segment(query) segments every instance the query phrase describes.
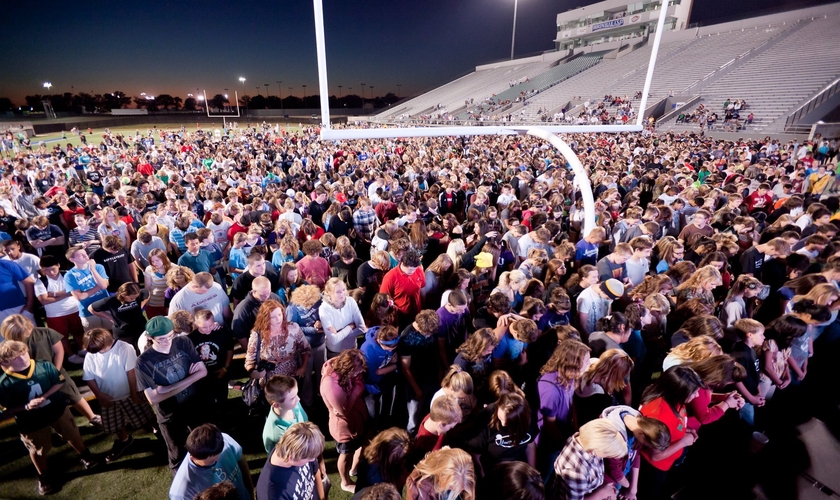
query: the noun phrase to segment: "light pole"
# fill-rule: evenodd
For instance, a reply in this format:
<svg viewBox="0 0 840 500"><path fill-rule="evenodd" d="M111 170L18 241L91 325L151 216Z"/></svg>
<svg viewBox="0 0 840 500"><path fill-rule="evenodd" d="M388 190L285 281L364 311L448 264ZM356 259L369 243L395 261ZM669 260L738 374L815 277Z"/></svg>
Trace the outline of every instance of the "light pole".
<svg viewBox="0 0 840 500"><path fill-rule="evenodd" d="M43 87L48 89L47 91L49 92L52 86L53 85L49 82L45 82L43 85Z"/></svg>
<svg viewBox="0 0 840 500"><path fill-rule="evenodd" d="M515 4L514 5L513 28L512 36L511 49L511 60L515 59L514 58L514 48L516 28L516 22L518 6L518 0L514 0Z"/></svg>
<svg viewBox="0 0 840 500"><path fill-rule="evenodd" d="M304 96L304 104L305 106L306 93L306 89L307 85L305 84L302 85Z"/></svg>
<svg viewBox="0 0 840 500"><path fill-rule="evenodd" d="M261 95L260 92L260 88L261 87L257 86L255 87L258 93L258 95L262 96Z"/></svg>
<svg viewBox="0 0 840 500"><path fill-rule="evenodd" d="M374 105L374 96L373 92L374 86L368 86L369 90L371 90L371 95L372 105Z"/></svg>
<svg viewBox="0 0 840 500"><path fill-rule="evenodd" d="M239 77L239 81L242 83L243 87L243 101L245 105L245 113L244 113L247 117L248 111L248 104L247 99L245 93L245 85L246 79L243 77Z"/></svg>
<svg viewBox="0 0 840 500"><path fill-rule="evenodd" d="M360 84L362 87L362 97L363 101L362 106L364 109L365 99L365 84L364 82L360 82Z"/></svg>
<svg viewBox="0 0 840 500"><path fill-rule="evenodd" d="M339 100L341 99L342 95L342 90L341 90L343 86L342 85L338 85L339 93Z"/></svg>
<svg viewBox="0 0 840 500"><path fill-rule="evenodd" d="M281 110L283 109L282 94L282 86L281 88L282 81L279 80L275 82L278 84L279 97L280 101Z"/></svg>

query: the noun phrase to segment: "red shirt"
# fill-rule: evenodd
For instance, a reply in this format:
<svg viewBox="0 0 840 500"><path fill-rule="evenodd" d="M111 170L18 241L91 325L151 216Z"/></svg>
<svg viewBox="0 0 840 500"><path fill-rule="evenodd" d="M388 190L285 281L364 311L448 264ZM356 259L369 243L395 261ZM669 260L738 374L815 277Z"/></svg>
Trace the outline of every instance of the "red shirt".
<svg viewBox="0 0 840 500"><path fill-rule="evenodd" d="M243 232L247 233L247 229L239 224L238 222L234 222L228 230L228 241L232 244L234 240L234 236L238 233Z"/></svg>
<svg viewBox="0 0 840 500"><path fill-rule="evenodd" d="M384 293L390 295L399 314L403 314L412 317L421 311L421 299L420 292L426 285L425 275L423 271L422 267L417 267L412 275L406 275L402 270L400 264L386 273L383 279L380 289L380 293Z"/></svg>
<svg viewBox="0 0 840 500"><path fill-rule="evenodd" d="M683 438L686 432L687 423L686 410L682 405L675 410L664 399L660 397L649 402L641 407L640 411L642 415L657 419L666 425L671 433L671 445ZM678 451L673 454L658 461L651 459L649 448L644 448L640 451L644 457L651 465L660 470L665 471L669 470L673 464L682 454L683 450Z"/></svg>
<svg viewBox="0 0 840 500"><path fill-rule="evenodd" d="M759 209L768 210L773 206L773 201L769 191L765 192L763 196L759 195L758 189L752 193L746 199L749 211L751 212L755 209Z"/></svg>
<svg viewBox="0 0 840 500"><path fill-rule="evenodd" d="M426 453L433 451L439 450L443 445L445 434L437 435L433 434L426 429L424 425L429 419L431 415L427 415L422 421L420 426L419 426L415 440L415 449L418 453L419 456L425 456Z"/></svg>
<svg viewBox="0 0 840 500"><path fill-rule="evenodd" d="M724 410L718 406L710 406L713 398L713 392L708 388L700 388L698 396L691 401L688 406L688 412L690 416L688 420L688 427L695 430L699 429L701 425L713 423L723 416Z"/></svg>
<svg viewBox="0 0 840 500"><path fill-rule="evenodd" d="M143 175L148 176L154 175L154 171L152 166L148 163L144 163L140 165L139 164L137 171Z"/></svg>

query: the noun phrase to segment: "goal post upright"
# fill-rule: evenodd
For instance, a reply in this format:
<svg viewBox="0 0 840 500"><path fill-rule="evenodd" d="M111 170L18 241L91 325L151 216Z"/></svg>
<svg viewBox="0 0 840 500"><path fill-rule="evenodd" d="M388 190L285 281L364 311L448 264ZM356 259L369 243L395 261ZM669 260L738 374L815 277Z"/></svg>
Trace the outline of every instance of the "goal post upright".
<svg viewBox="0 0 840 500"><path fill-rule="evenodd" d="M584 210L584 222L582 235L586 236L595 226L595 215L594 198L589 177L576 153L558 134L565 133L607 133L642 132L645 124L644 114L647 103L665 22L667 16L668 0L661 0L660 12L638 112L636 124L606 125L559 125L533 126L525 124L512 124L501 126L438 126L416 127L391 127L335 130L331 128L329 104L329 89L327 71L323 0L313 0L317 59L321 113L321 139L337 141L346 140L421 137L505 135L525 134L540 138L550 143L561 153L572 168L575 183L580 191Z"/></svg>

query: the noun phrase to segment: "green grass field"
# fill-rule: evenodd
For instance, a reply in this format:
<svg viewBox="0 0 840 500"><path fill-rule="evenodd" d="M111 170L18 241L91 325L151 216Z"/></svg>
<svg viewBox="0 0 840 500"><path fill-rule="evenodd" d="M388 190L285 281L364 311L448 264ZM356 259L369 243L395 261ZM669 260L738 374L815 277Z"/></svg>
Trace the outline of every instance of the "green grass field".
<svg viewBox="0 0 840 500"><path fill-rule="evenodd" d="M167 498L171 479L164 445L149 432L134 431L135 443L119 461L109 464L104 462L96 469L85 471L78 461L75 452L55 435L53 441L56 446L49 454L49 466L63 484L61 490L48 498L75 500L82 499L113 500L121 499L142 500L158 500ZM14 426L6 425L0 427L0 500L43 498L37 493L35 470ZM264 419L260 417L250 417L238 391L230 391L228 409L221 418L221 429L240 442L255 484L267 455L262 445L261 436ZM321 428L328 440L324 455L327 469L333 486L329 499L348 500L352 495L341 490L336 465L335 443L330 440L324 415L310 416ZM84 441L94 454L105 454L110 450L114 437L104 434L89 426L84 418L77 417L76 422L80 427ZM69 372L79 386L83 386L80 369ZM243 367L235 361L234 365L242 375ZM90 402L95 412L99 410L95 400Z"/></svg>
<svg viewBox="0 0 840 500"><path fill-rule="evenodd" d="M62 139L62 132L43 134L30 138L34 149L40 141L45 141L50 151L56 144L63 146L69 143L75 146L83 145L78 135L65 131L66 139ZM180 130L181 125L174 123L157 124L139 124L127 126L109 127L110 133L119 133L125 136L134 134L138 131L145 136L148 129L154 129L155 125L160 130ZM211 131L222 126L221 122L206 121L197 123L193 121L184 123L187 132L194 132L199 128L195 125L201 125L202 130ZM105 130L104 128L94 128L92 136L87 133L87 128L82 129L90 146L98 145ZM286 130L298 131L300 127L298 123L277 122L266 122L272 125L278 123ZM240 121L238 123L240 128L245 127L248 122ZM261 121L252 121L254 125L263 123ZM155 143L159 143L157 135ZM233 122L228 120L229 125Z"/></svg>

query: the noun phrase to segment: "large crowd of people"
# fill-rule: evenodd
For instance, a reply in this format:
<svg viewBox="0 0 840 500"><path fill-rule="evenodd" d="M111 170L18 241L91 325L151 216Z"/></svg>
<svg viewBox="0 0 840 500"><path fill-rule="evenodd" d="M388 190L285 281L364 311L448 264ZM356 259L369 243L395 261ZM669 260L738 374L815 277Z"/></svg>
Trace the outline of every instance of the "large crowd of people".
<svg viewBox="0 0 840 500"><path fill-rule="evenodd" d="M78 453L84 468L106 467L130 452L135 430L152 429L164 445L172 475L170 499L324 499L336 488L365 500L544 499L666 499L679 490L684 498L749 498L756 448L803 411L831 422L837 413L836 353L840 344L840 204L835 141L721 140L662 132L566 135L588 172L595 198L596 227L584 227L584 209L574 174L560 154L535 137L449 137L393 140L321 141L315 128L288 130L266 123L221 130L150 130L128 134L86 131L84 145L22 143L10 135L0 183L0 367L0 406L15 423L36 470L39 493L56 492L61 464L48 462L53 428ZM228 410L265 421L261 436L267 457L256 482L220 415ZM71 408L114 441L103 457L90 453L76 426ZM323 455L326 441L334 440L340 484L331 485ZM719 477L745 476L741 489L719 491ZM85 383L96 398L89 403L76 384ZM242 392L242 402L229 399L229 388ZM605 97L603 108L625 105Z"/></svg>

